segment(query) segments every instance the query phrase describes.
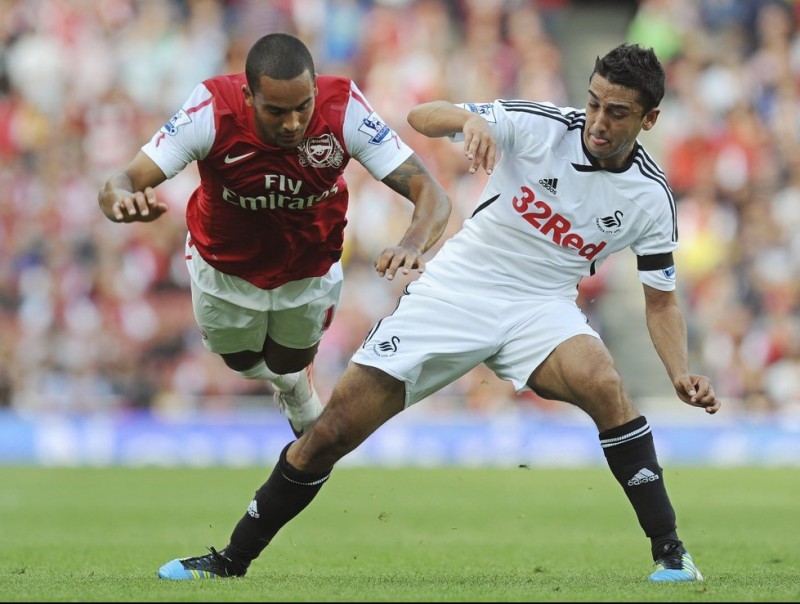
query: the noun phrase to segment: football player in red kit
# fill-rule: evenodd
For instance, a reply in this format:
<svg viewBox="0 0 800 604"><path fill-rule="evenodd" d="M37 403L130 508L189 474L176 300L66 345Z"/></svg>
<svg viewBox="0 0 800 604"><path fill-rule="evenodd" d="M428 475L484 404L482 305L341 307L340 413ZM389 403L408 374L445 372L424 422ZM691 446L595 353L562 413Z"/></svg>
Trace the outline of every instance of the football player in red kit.
<svg viewBox="0 0 800 604"><path fill-rule="evenodd" d="M269 380L275 388L277 402L298 438L323 410L311 380L311 367L322 335L331 323L340 297L342 278L341 260L349 192L342 173L352 158L362 164L372 176L414 204L411 222L400 241L383 250L374 263L379 275L392 279L397 272L424 271L423 254L442 236L452 207L446 193L410 148L379 116L351 79L316 74L312 57L304 42L293 36L276 32L260 38L248 52L244 73L214 77L199 84L176 114L142 148L125 168L110 177L97 196L101 210L111 222L147 222L158 219L169 207L157 199L155 188L196 160L201 182L188 201L186 253L195 316L205 347L221 356L228 367L248 379Z"/></svg>

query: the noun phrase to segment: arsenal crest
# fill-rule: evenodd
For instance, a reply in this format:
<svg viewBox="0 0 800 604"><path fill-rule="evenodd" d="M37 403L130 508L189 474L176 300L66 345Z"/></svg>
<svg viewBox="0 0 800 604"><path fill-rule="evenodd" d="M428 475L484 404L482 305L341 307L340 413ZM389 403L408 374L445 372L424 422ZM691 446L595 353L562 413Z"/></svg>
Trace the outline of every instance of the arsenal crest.
<svg viewBox="0 0 800 604"><path fill-rule="evenodd" d="M323 134L323 135L306 139L297 148L299 156L299 161L302 166L310 166L315 168L340 167L342 163L344 153L338 141L330 134Z"/></svg>

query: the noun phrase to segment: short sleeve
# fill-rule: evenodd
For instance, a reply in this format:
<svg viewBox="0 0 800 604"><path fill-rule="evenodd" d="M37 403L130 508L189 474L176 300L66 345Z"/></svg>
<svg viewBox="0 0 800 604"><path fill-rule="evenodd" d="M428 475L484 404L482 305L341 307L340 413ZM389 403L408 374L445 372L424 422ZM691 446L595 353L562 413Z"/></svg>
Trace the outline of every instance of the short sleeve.
<svg viewBox="0 0 800 604"><path fill-rule="evenodd" d="M190 162L205 158L211 149L215 136L214 112L212 94L203 84L198 84L179 111L167 122L160 129L142 149L161 169L167 177L171 178L184 169Z"/></svg>

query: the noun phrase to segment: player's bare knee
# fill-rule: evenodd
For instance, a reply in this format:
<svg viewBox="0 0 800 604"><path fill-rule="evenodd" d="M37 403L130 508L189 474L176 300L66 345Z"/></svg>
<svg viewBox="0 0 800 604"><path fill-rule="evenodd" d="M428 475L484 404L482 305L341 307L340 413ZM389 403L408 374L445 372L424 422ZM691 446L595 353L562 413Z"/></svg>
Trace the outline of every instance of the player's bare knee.
<svg viewBox="0 0 800 604"><path fill-rule="evenodd" d="M586 382L591 390L604 400L610 404L622 401L624 388L621 377L618 372L611 367L607 367L595 371L588 374Z"/></svg>
<svg viewBox="0 0 800 604"><path fill-rule="evenodd" d="M277 359L273 357L267 359L267 365L270 371L279 375L294 373L301 371L310 364L313 358L287 359Z"/></svg>
<svg viewBox="0 0 800 604"><path fill-rule="evenodd" d="M228 353L220 355L227 367L237 372L244 372L256 366L262 359L262 357L260 353L253 351L242 351L235 353Z"/></svg>
<svg viewBox="0 0 800 604"><path fill-rule="evenodd" d="M632 420L639 414L633 406L626 394L622 377L614 370L599 373L594 379L589 381L586 397L580 406L587 412L601 431L613 428Z"/></svg>

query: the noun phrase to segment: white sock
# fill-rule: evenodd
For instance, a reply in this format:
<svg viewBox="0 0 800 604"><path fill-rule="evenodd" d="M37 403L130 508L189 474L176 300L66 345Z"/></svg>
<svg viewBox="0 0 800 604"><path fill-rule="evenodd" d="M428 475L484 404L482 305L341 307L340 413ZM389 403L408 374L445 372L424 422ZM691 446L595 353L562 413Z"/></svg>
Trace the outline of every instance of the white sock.
<svg viewBox="0 0 800 604"><path fill-rule="evenodd" d="M267 367L266 363L263 359L252 368L242 371L237 371L237 373L248 379L257 379L270 381L279 391L284 392L292 390L296 384L301 372L292 373L279 375L274 373Z"/></svg>

